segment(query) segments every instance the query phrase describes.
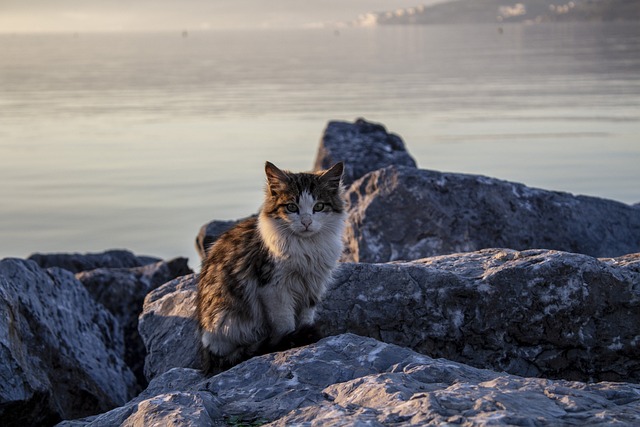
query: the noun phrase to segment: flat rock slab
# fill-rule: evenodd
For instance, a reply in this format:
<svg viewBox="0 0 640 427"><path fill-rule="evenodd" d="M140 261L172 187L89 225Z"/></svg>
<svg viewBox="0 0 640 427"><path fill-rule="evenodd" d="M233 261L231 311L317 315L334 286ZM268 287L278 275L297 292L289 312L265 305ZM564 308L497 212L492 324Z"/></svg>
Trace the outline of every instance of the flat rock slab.
<svg viewBox="0 0 640 427"><path fill-rule="evenodd" d="M613 257L640 252L640 209L614 201L531 188L521 184L475 175L445 173L400 166L391 166L368 174L353 184L346 195L348 201L347 240L347 253L343 260L357 262L381 262L418 259L426 257L498 247L520 250L539 248L581 253L597 257Z"/></svg>
<svg viewBox="0 0 640 427"><path fill-rule="evenodd" d="M345 264L339 270L318 315L319 327L328 334L351 332L408 347L433 357L441 357L475 366L524 376L587 381L615 380L640 383L640 254L602 260L579 254L540 250L519 251L491 249L482 251L429 258L412 262L379 264Z"/></svg>
<svg viewBox="0 0 640 427"><path fill-rule="evenodd" d="M621 383L586 383L521 377L479 369L442 359L433 359L404 348L349 334L323 339L315 345L254 358L210 379L203 379L197 371L182 368L171 370L153 380L149 389L138 398L124 406L97 417L61 424L65 426L161 425L205 426L246 425L383 426L388 425L411 426L457 424L471 426L492 425L633 425L640 422L640 386Z"/></svg>

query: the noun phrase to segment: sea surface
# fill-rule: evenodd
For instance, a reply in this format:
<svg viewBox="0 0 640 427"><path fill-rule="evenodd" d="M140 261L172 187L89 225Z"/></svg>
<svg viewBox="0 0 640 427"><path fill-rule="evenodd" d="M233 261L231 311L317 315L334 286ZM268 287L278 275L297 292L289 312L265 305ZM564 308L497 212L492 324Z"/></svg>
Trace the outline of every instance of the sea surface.
<svg viewBox="0 0 640 427"><path fill-rule="evenodd" d="M213 219L236 219L256 212L262 201L264 160L292 170L309 170L313 164L320 138L328 120L353 120L360 117L379 122L402 137L421 168L486 175L542 188L611 199L630 204L640 202L640 25L618 23L481 26L389 27L333 30L235 31L106 34L0 35L0 256L25 257L34 252L87 252L118 248L161 257L188 256L194 268L199 264L193 243L200 226Z"/></svg>

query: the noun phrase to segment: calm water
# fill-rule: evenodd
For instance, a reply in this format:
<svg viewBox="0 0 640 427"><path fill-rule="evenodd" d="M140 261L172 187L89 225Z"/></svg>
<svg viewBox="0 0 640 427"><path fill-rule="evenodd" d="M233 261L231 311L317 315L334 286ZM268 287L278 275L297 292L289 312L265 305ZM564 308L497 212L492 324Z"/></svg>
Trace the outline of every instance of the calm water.
<svg viewBox="0 0 640 427"><path fill-rule="evenodd" d="M310 169L326 121L334 119L352 120L360 116L379 122L401 135L422 168L488 175L543 188L592 195L632 203L640 201L640 25L636 24L505 26L502 34L493 26L360 29L342 30L192 33L185 39L178 34L56 35L0 35L0 256L26 256L35 251L97 251L118 247L161 257L189 256L194 267L198 263L192 243L200 226L210 220L242 217L259 209L265 159L294 170Z"/></svg>

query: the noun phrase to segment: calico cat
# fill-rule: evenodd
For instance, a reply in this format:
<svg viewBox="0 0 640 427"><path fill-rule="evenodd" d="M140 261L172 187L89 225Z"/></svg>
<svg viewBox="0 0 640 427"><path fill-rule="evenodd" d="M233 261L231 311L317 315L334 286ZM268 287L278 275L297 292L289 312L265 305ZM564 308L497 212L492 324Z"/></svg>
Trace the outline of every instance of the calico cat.
<svg viewBox="0 0 640 427"><path fill-rule="evenodd" d="M281 170L271 163L266 161L265 169L267 180L264 203L258 216L247 219L222 235L209 250L202 266L198 286L196 310L203 353L204 370L209 373L219 372L253 356L303 343L305 339L315 340L313 326L316 309L343 249L342 235L346 216L341 183L343 164L338 163L326 171L315 173L295 173Z"/></svg>

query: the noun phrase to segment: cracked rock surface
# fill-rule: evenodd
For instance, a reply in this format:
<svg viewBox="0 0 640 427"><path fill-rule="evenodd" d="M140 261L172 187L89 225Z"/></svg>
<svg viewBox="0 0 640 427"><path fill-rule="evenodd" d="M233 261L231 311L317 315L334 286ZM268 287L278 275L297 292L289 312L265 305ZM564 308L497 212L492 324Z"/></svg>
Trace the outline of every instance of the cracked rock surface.
<svg viewBox="0 0 640 427"><path fill-rule="evenodd" d="M134 395L136 387L135 378L124 362L124 343L121 329L113 316L102 306L94 301L85 288L69 271L58 268L42 270L35 262L15 259L0 260L0 363L0 419L3 425L45 425L59 420L79 417L107 410L125 403Z"/></svg>
<svg viewBox="0 0 640 427"><path fill-rule="evenodd" d="M198 371L185 368L172 369L154 379L145 393L126 405L96 417L63 423L65 426L157 425L214 426L245 423L274 426L305 425L326 426L442 425L446 423L468 425L602 425L617 423L630 426L640 421L640 385L613 383L586 384L581 382L559 381L522 377L480 369L442 359L433 359L404 348L351 334L344 334L324 339L314 345L254 358L214 377L205 380Z"/></svg>

